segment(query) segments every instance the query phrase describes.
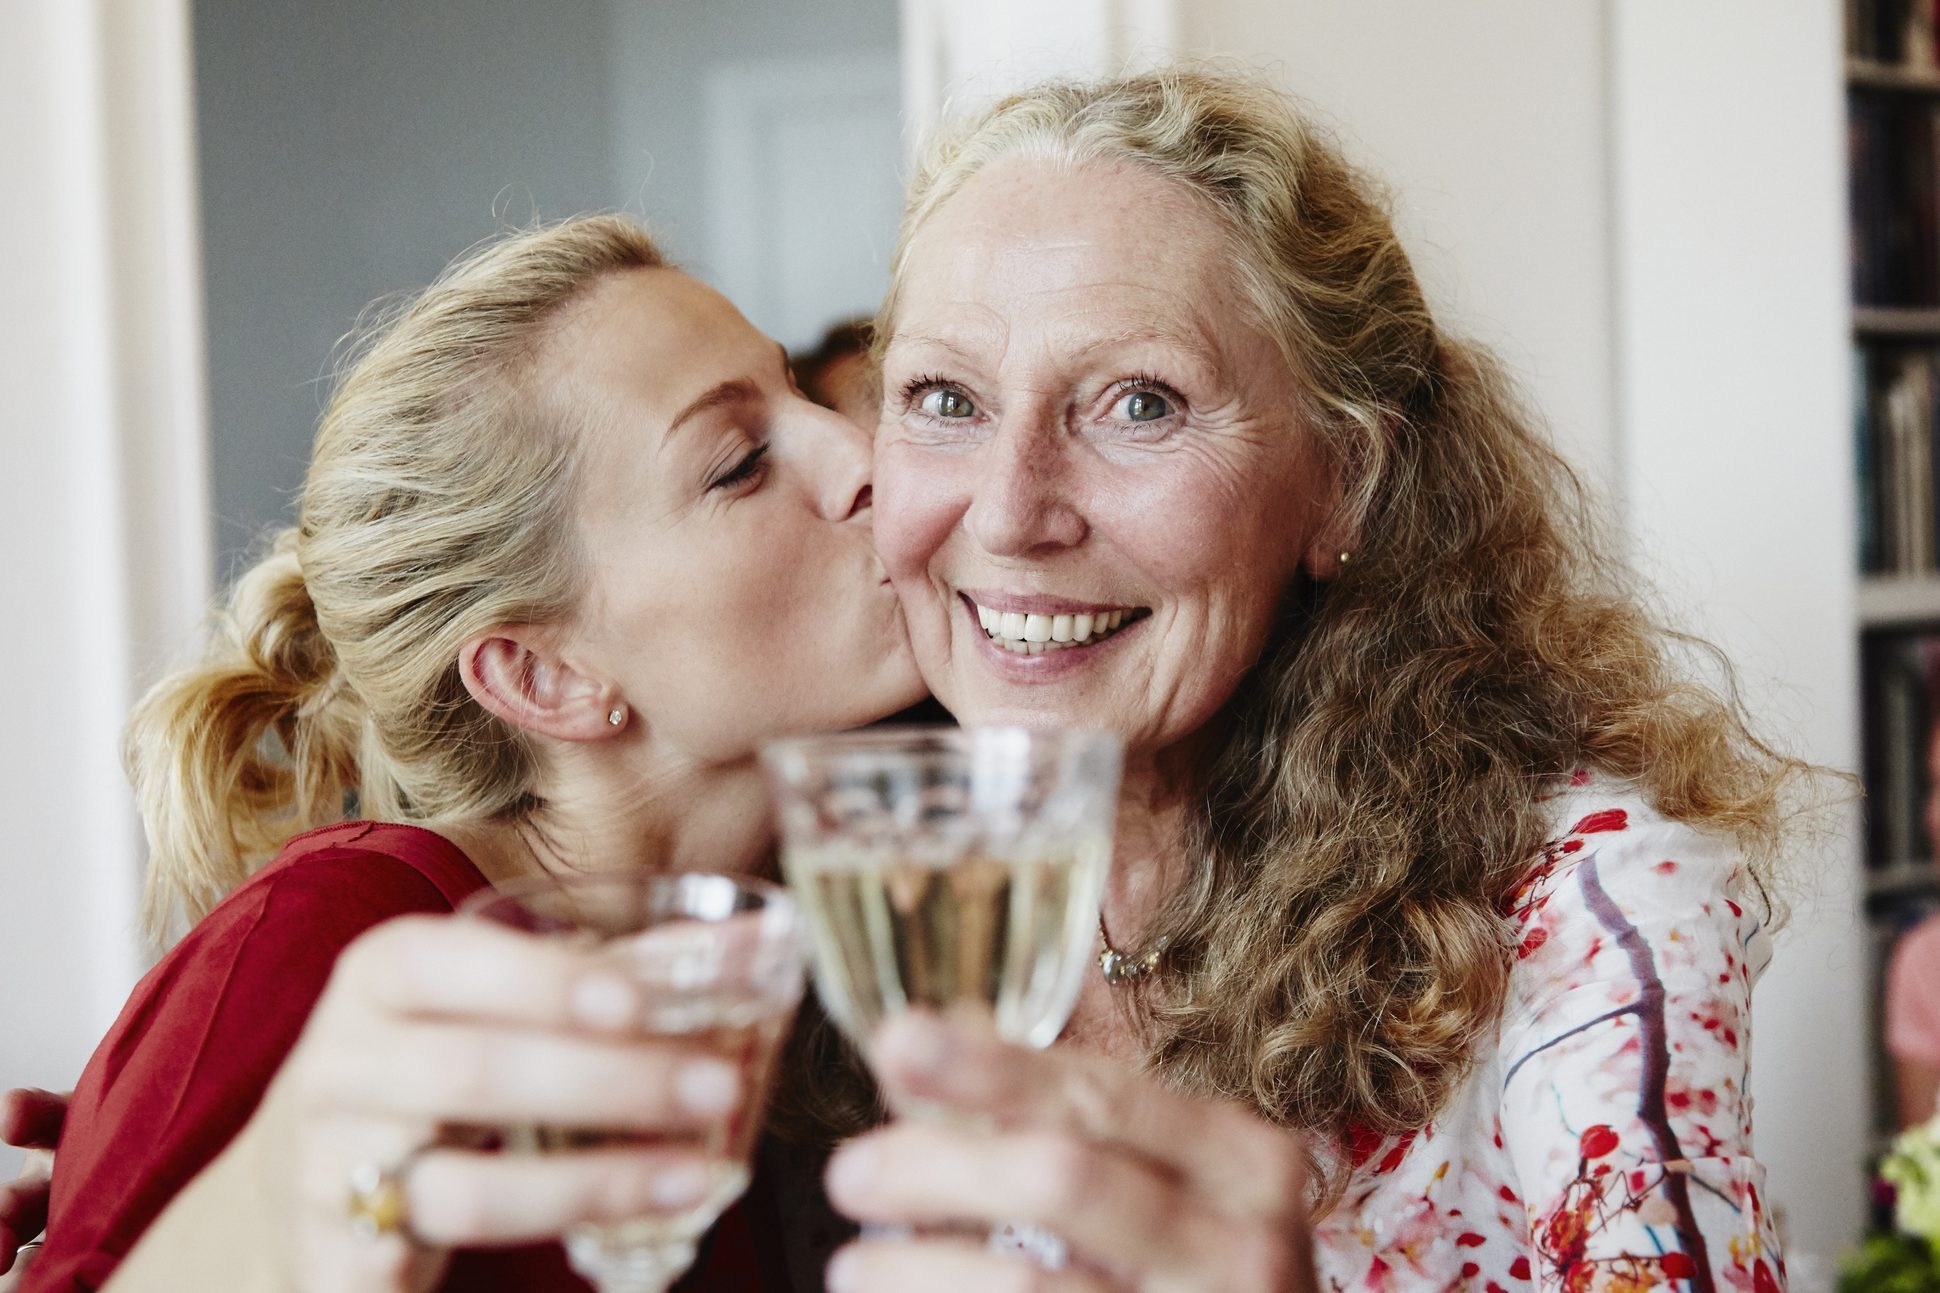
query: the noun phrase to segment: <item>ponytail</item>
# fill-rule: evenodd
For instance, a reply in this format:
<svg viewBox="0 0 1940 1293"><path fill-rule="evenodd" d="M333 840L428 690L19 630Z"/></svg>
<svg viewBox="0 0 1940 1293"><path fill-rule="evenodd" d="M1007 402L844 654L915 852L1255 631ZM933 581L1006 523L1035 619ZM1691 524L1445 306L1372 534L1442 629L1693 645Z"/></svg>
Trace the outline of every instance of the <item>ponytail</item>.
<svg viewBox="0 0 1940 1293"><path fill-rule="evenodd" d="M148 836L150 863L142 905L142 922L150 938L161 944L179 914L191 923L273 856L290 835L341 819L357 783L362 707L339 671L335 651L321 631L297 555L297 531L290 527L277 537L269 554L237 582L226 608L217 615L205 660L162 680L139 702L126 733L126 758Z"/></svg>

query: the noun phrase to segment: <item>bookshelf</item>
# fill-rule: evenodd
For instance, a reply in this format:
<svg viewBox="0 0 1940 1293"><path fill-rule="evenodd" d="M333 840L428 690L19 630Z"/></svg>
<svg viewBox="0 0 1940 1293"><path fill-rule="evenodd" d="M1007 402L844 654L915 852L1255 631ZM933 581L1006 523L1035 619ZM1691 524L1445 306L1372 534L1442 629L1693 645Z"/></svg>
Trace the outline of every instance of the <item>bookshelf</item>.
<svg viewBox="0 0 1940 1293"><path fill-rule="evenodd" d="M1879 89L1940 96L1940 71L1933 68L1917 68L1883 63L1871 58L1848 58L1846 64L1846 78L1849 86L1870 89Z"/></svg>
<svg viewBox="0 0 1940 1293"><path fill-rule="evenodd" d="M1860 572L1855 627L1860 646L1862 772L1868 796L1863 897L1871 950L1872 1130L1876 1147L1896 1123L1890 1063L1882 1041L1885 972L1897 937L1940 907L1940 873L1926 826L1929 737L1940 717L1940 0L1845 0L1852 307L1853 436Z"/></svg>
<svg viewBox="0 0 1940 1293"><path fill-rule="evenodd" d="M1940 337L1940 309L1877 307L1854 308L1852 325L1855 336L1862 339L1908 338L1913 339Z"/></svg>

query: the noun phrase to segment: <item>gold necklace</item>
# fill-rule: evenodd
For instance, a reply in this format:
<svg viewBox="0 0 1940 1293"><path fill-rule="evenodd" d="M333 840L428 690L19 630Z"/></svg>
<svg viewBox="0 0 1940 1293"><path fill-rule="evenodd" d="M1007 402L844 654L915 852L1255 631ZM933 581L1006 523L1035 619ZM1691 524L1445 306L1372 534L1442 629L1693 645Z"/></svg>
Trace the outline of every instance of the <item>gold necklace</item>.
<svg viewBox="0 0 1940 1293"><path fill-rule="evenodd" d="M1099 918L1099 930L1102 946L1098 959L1101 971L1108 984L1117 986L1138 981L1152 973L1169 942L1169 936L1161 936L1144 953L1137 955L1119 951L1112 945L1101 910Z"/></svg>

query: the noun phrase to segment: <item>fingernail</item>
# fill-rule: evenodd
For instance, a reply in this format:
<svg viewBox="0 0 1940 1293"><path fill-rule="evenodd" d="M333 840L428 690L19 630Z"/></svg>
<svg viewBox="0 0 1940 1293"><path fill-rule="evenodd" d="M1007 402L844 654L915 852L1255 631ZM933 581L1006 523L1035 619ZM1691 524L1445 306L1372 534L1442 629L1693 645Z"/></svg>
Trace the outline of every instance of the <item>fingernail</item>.
<svg viewBox="0 0 1940 1293"><path fill-rule="evenodd" d="M637 994L633 985L621 977L607 973L589 974L577 982L572 989L570 1004L574 1016L580 1023L599 1028L616 1028L633 1021L637 1014Z"/></svg>
<svg viewBox="0 0 1940 1293"><path fill-rule="evenodd" d="M704 1168L692 1165L682 1165L669 1168L656 1177L651 1188L653 1196L660 1205L671 1208L691 1205L699 1201L706 1193L709 1181L708 1174Z"/></svg>
<svg viewBox="0 0 1940 1293"><path fill-rule="evenodd" d="M831 1194L853 1196L866 1190L874 1174L876 1154L874 1147L865 1143L854 1143L838 1151L830 1165L828 1173L828 1183Z"/></svg>
<svg viewBox="0 0 1940 1293"><path fill-rule="evenodd" d="M859 1277L858 1260L850 1247L844 1246L830 1259L825 1276L825 1285L829 1293L851 1293L856 1288Z"/></svg>
<svg viewBox="0 0 1940 1293"><path fill-rule="evenodd" d="M692 1113L706 1115L724 1114L734 1108L739 1098L739 1073L733 1066L718 1060L707 1059L687 1062L675 1075L675 1094L682 1107Z"/></svg>

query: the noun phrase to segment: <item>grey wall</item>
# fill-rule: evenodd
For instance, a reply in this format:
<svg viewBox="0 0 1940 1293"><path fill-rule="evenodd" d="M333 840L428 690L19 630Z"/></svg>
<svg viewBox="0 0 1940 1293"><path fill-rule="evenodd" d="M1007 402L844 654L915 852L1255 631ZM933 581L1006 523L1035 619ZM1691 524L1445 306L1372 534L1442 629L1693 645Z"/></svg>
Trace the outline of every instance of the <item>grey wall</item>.
<svg viewBox="0 0 1940 1293"><path fill-rule="evenodd" d="M226 576L267 528L285 522L302 478L333 346L373 298L426 283L456 252L507 224L605 206L609 110L606 12L603 0L471 0L462 23L449 21L450 7L390 0L346 0L320 5L239 0L198 0L195 21L219 576Z"/></svg>

